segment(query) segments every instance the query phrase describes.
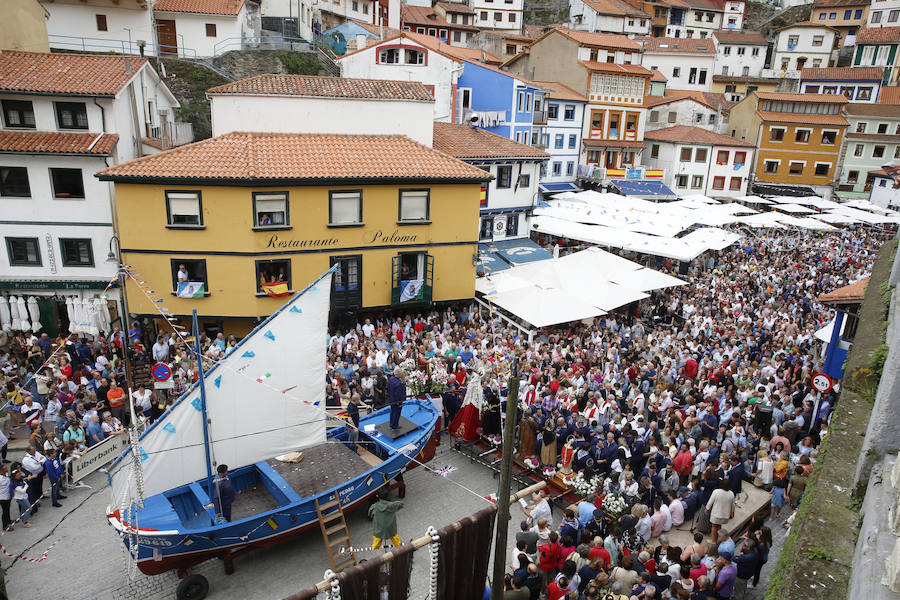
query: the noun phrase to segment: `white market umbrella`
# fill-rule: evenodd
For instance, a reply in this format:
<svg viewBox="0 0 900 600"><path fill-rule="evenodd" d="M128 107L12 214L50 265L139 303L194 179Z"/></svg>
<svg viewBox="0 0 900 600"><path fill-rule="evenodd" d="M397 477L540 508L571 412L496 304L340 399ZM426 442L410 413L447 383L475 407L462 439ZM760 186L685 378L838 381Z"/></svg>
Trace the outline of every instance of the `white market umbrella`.
<svg viewBox="0 0 900 600"><path fill-rule="evenodd" d="M20 319L21 319L20 324L22 331L28 331L30 327L29 319L26 304L25 297L18 297L17 299L18 311Z"/></svg>
<svg viewBox="0 0 900 600"><path fill-rule="evenodd" d="M72 301L72 297L66 297L66 309L67 317L69 321L69 330L71 331L74 329L76 321L75 309Z"/></svg>
<svg viewBox="0 0 900 600"><path fill-rule="evenodd" d="M100 331L108 332L110 330L111 320L107 302L102 296L94 299L95 308L98 319L98 326Z"/></svg>
<svg viewBox="0 0 900 600"><path fill-rule="evenodd" d="M35 333L39 332L42 328L42 324L40 322L40 311L37 300L34 296L28 298L27 303L27 307L31 320L32 325L31 330Z"/></svg>
<svg viewBox="0 0 900 600"><path fill-rule="evenodd" d="M0 330L10 331L12 325L10 309L7 297L4 296L0 296Z"/></svg>
<svg viewBox="0 0 900 600"><path fill-rule="evenodd" d="M17 297L15 296L10 296L9 301L10 310L11 314L11 324L12 330L17 331L21 330L21 319L19 315Z"/></svg>

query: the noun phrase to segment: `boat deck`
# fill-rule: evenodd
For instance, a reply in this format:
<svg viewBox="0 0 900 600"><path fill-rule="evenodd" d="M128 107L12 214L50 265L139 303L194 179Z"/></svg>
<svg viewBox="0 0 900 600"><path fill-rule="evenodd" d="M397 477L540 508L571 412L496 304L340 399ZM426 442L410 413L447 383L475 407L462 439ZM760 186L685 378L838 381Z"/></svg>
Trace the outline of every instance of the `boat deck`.
<svg viewBox="0 0 900 600"><path fill-rule="evenodd" d="M354 453L343 444L328 442L302 450L304 458L298 463L289 463L271 459L266 462L302 497L307 498L315 496L361 475L381 462L379 458L360 448L362 456ZM254 487L243 490L237 494L232 507L232 520L238 520L278 508L279 504L262 483Z"/></svg>

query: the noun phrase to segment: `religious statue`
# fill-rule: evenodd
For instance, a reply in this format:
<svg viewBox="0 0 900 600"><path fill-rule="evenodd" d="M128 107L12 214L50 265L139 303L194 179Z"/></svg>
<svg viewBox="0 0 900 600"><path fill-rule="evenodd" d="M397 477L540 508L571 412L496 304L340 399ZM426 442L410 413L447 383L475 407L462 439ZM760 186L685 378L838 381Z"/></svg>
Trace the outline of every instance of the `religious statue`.
<svg viewBox="0 0 900 600"><path fill-rule="evenodd" d="M536 428L537 424L531 416L527 416L519 423L519 447L518 458L521 459L534 455L536 444Z"/></svg>
<svg viewBox="0 0 900 600"><path fill-rule="evenodd" d="M568 474L572 472L572 468L571 467L574 456L574 440L573 436L569 436L561 451L560 459L561 465L561 473Z"/></svg>
<svg viewBox="0 0 900 600"><path fill-rule="evenodd" d="M557 458L557 445L556 434L554 429L552 420L549 418L545 425L542 435L542 445L540 459L542 465L551 466L555 467Z"/></svg>

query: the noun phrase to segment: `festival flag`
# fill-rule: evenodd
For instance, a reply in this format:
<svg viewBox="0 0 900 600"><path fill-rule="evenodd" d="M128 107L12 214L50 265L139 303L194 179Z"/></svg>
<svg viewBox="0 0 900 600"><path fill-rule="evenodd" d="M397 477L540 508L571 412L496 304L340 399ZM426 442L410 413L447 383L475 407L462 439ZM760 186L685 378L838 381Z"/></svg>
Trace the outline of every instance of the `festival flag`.
<svg viewBox="0 0 900 600"><path fill-rule="evenodd" d="M290 294L289 288L286 282L276 282L272 283L265 283L261 285L263 290L269 297L279 297L286 296Z"/></svg>
<svg viewBox="0 0 900 600"><path fill-rule="evenodd" d="M274 518L270 518L265 522L273 531L278 529L278 524Z"/></svg>
<svg viewBox="0 0 900 600"><path fill-rule="evenodd" d="M366 477L365 482L365 483L367 487L371 487L374 483L374 478L370 475Z"/></svg>
<svg viewBox="0 0 900 600"><path fill-rule="evenodd" d="M399 299L400 302L405 302L413 300L422 300L424 296L424 279L413 279L411 280L401 281L402 290Z"/></svg>
<svg viewBox="0 0 900 600"><path fill-rule="evenodd" d="M180 298L202 298L205 294L205 282L178 282L176 295Z"/></svg>

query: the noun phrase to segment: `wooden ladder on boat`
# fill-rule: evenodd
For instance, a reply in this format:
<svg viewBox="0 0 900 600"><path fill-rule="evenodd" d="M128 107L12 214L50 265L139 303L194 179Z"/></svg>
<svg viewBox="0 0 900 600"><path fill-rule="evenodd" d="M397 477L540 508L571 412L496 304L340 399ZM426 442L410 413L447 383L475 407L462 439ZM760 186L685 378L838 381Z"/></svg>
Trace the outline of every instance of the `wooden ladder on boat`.
<svg viewBox="0 0 900 600"><path fill-rule="evenodd" d="M350 566L355 566L357 563L354 552L341 552L341 548L351 548L350 535L337 491L335 492L329 501L322 504L316 499L315 504L324 541L332 566L332 570L337 573Z"/></svg>

